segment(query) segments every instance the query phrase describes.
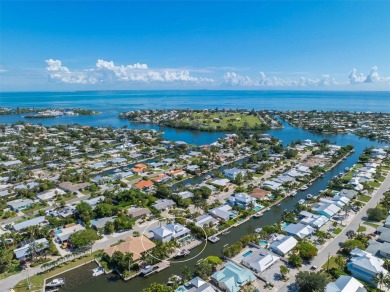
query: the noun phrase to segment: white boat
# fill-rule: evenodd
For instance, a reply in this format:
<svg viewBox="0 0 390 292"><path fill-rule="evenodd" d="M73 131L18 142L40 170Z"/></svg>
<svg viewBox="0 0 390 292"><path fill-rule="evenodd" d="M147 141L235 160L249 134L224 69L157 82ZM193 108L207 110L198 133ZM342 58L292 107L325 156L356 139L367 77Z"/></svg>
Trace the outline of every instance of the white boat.
<svg viewBox="0 0 390 292"><path fill-rule="evenodd" d="M141 270L141 274L144 275L144 276L149 274L153 272L154 270L158 269L158 266L156 265L149 265L147 266Z"/></svg>
<svg viewBox="0 0 390 292"><path fill-rule="evenodd" d="M213 243L215 243L219 241L220 239L220 238L216 236L212 236L208 238L209 241Z"/></svg>
<svg viewBox="0 0 390 292"><path fill-rule="evenodd" d="M349 167L346 167L345 170L348 171L349 169Z"/></svg>
<svg viewBox="0 0 390 292"><path fill-rule="evenodd" d="M99 267L96 268L92 270L93 272L93 274L92 274L94 277L99 276L103 274L104 274L104 268L99 266Z"/></svg>
<svg viewBox="0 0 390 292"><path fill-rule="evenodd" d="M187 249L182 249L184 250L180 250L179 253L176 254L175 257L176 258L184 257L189 254L190 254L190 251Z"/></svg>
<svg viewBox="0 0 390 292"><path fill-rule="evenodd" d="M211 177L212 176L208 175L206 176L205 177L206 181L207 180L211 178Z"/></svg>
<svg viewBox="0 0 390 292"><path fill-rule="evenodd" d="M263 216L263 214L261 213L256 213L253 217L255 218L259 218Z"/></svg>
<svg viewBox="0 0 390 292"><path fill-rule="evenodd" d="M305 197L308 199L312 199L313 197L313 195L311 194L309 194Z"/></svg>
<svg viewBox="0 0 390 292"><path fill-rule="evenodd" d="M294 197L297 193L294 191L290 193L290 197Z"/></svg>
<svg viewBox="0 0 390 292"><path fill-rule="evenodd" d="M256 233L260 233L262 230L262 228L256 228L255 231Z"/></svg>
<svg viewBox="0 0 390 292"><path fill-rule="evenodd" d="M301 199L297 202L300 204L304 204L305 202L305 200L303 199Z"/></svg>
<svg viewBox="0 0 390 292"><path fill-rule="evenodd" d="M303 185L300 189L302 191L309 189L308 188L308 186L307 185Z"/></svg>
<svg viewBox="0 0 390 292"><path fill-rule="evenodd" d="M180 283L182 280L182 278L180 276L176 275L172 275L166 285L168 286L172 286L176 283Z"/></svg>
<svg viewBox="0 0 390 292"><path fill-rule="evenodd" d="M65 285L65 279L63 278L57 278L55 279L54 279L50 282L46 284L46 287L49 288L61 287L61 286Z"/></svg>
<svg viewBox="0 0 390 292"><path fill-rule="evenodd" d="M272 209L269 207L264 210L269 211Z"/></svg>

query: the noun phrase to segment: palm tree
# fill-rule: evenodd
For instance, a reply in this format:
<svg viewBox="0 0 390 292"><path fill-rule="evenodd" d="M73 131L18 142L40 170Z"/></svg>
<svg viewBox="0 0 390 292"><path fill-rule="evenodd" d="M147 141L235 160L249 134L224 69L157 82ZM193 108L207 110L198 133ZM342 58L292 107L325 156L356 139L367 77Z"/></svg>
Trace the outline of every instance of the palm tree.
<svg viewBox="0 0 390 292"><path fill-rule="evenodd" d="M383 289L381 289L383 284L386 284L389 280L388 274L387 276L384 272L380 272L376 274L372 279L372 281L379 285L379 289L381 290Z"/></svg>

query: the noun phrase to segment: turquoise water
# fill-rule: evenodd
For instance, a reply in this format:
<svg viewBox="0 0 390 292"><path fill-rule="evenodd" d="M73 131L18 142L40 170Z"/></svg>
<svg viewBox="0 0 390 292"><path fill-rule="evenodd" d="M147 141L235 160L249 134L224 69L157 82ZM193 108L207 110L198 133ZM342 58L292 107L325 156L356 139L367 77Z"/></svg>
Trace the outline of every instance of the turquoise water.
<svg viewBox="0 0 390 292"><path fill-rule="evenodd" d="M231 217L233 217L233 218L239 215L238 214L237 212L231 212Z"/></svg>
<svg viewBox="0 0 390 292"><path fill-rule="evenodd" d="M291 224L292 223L284 222L282 224L282 229L286 228L287 226Z"/></svg>
<svg viewBox="0 0 390 292"><path fill-rule="evenodd" d="M265 246L269 244L267 243L269 242L262 240L260 242L259 240L259 245Z"/></svg>
<svg viewBox="0 0 390 292"><path fill-rule="evenodd" d="M241 255L244 257L246 257L253 253L253 252L254 251L250 250Z"/></svg>

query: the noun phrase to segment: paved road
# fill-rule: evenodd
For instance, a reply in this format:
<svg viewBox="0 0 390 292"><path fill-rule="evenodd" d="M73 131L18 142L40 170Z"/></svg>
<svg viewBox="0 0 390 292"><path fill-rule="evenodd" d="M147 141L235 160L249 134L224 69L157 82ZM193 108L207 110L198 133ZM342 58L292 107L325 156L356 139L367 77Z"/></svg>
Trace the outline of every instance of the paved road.
<svg viewBox="0 0 390 292"><path fill-rule="evenodd" d="M367 209L375 207L383 197L383 195L390 187L390 172L384 181L378 189L373 193L372 198L356 215L348 225L330 242L322 249L314 259L311 264L321 268L323 264L325 264L330 254L330 258L335 255L340 248L340 243L344 242L349 239L346 234L347 231L352 230L357 231L357 230L362 222L362 218L366 216ZM290 280L278 291L289 291L287 286L295 281L295 273L290 275ZM305 266L300 269L300 271L308 271L310 268L310 266Z"/></svg>

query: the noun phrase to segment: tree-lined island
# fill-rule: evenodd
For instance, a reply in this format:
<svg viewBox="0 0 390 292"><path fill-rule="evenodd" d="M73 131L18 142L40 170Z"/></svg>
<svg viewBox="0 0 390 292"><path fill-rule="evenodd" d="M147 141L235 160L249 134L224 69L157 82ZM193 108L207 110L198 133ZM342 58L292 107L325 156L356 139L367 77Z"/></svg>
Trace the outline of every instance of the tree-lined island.
<svg viewBox="0 0 390 292"><path fill-rule="evenodd" d="M74 108L68 109L70 108L17 108L13 109L9 108L0 108L0 115L24 114L28 114L23 116L25 118L52 118L66 115L70 116L85 115L95 115L101 113L96 111L87 109Z"/></svg>
<svg viewBox="0 0 390 292"><path fill-rule="evenodd" d="M221 110L217 109L209 110L175 110L147 110L131 111L122 113L118 116L123 119L128 119L133 122L140 123L147 123L176 128L206 131L228 131L251 130L265 130L273 128L278 128L282 127L278 121L274 120L272 116L266 111L244 110Z"/></svg>

